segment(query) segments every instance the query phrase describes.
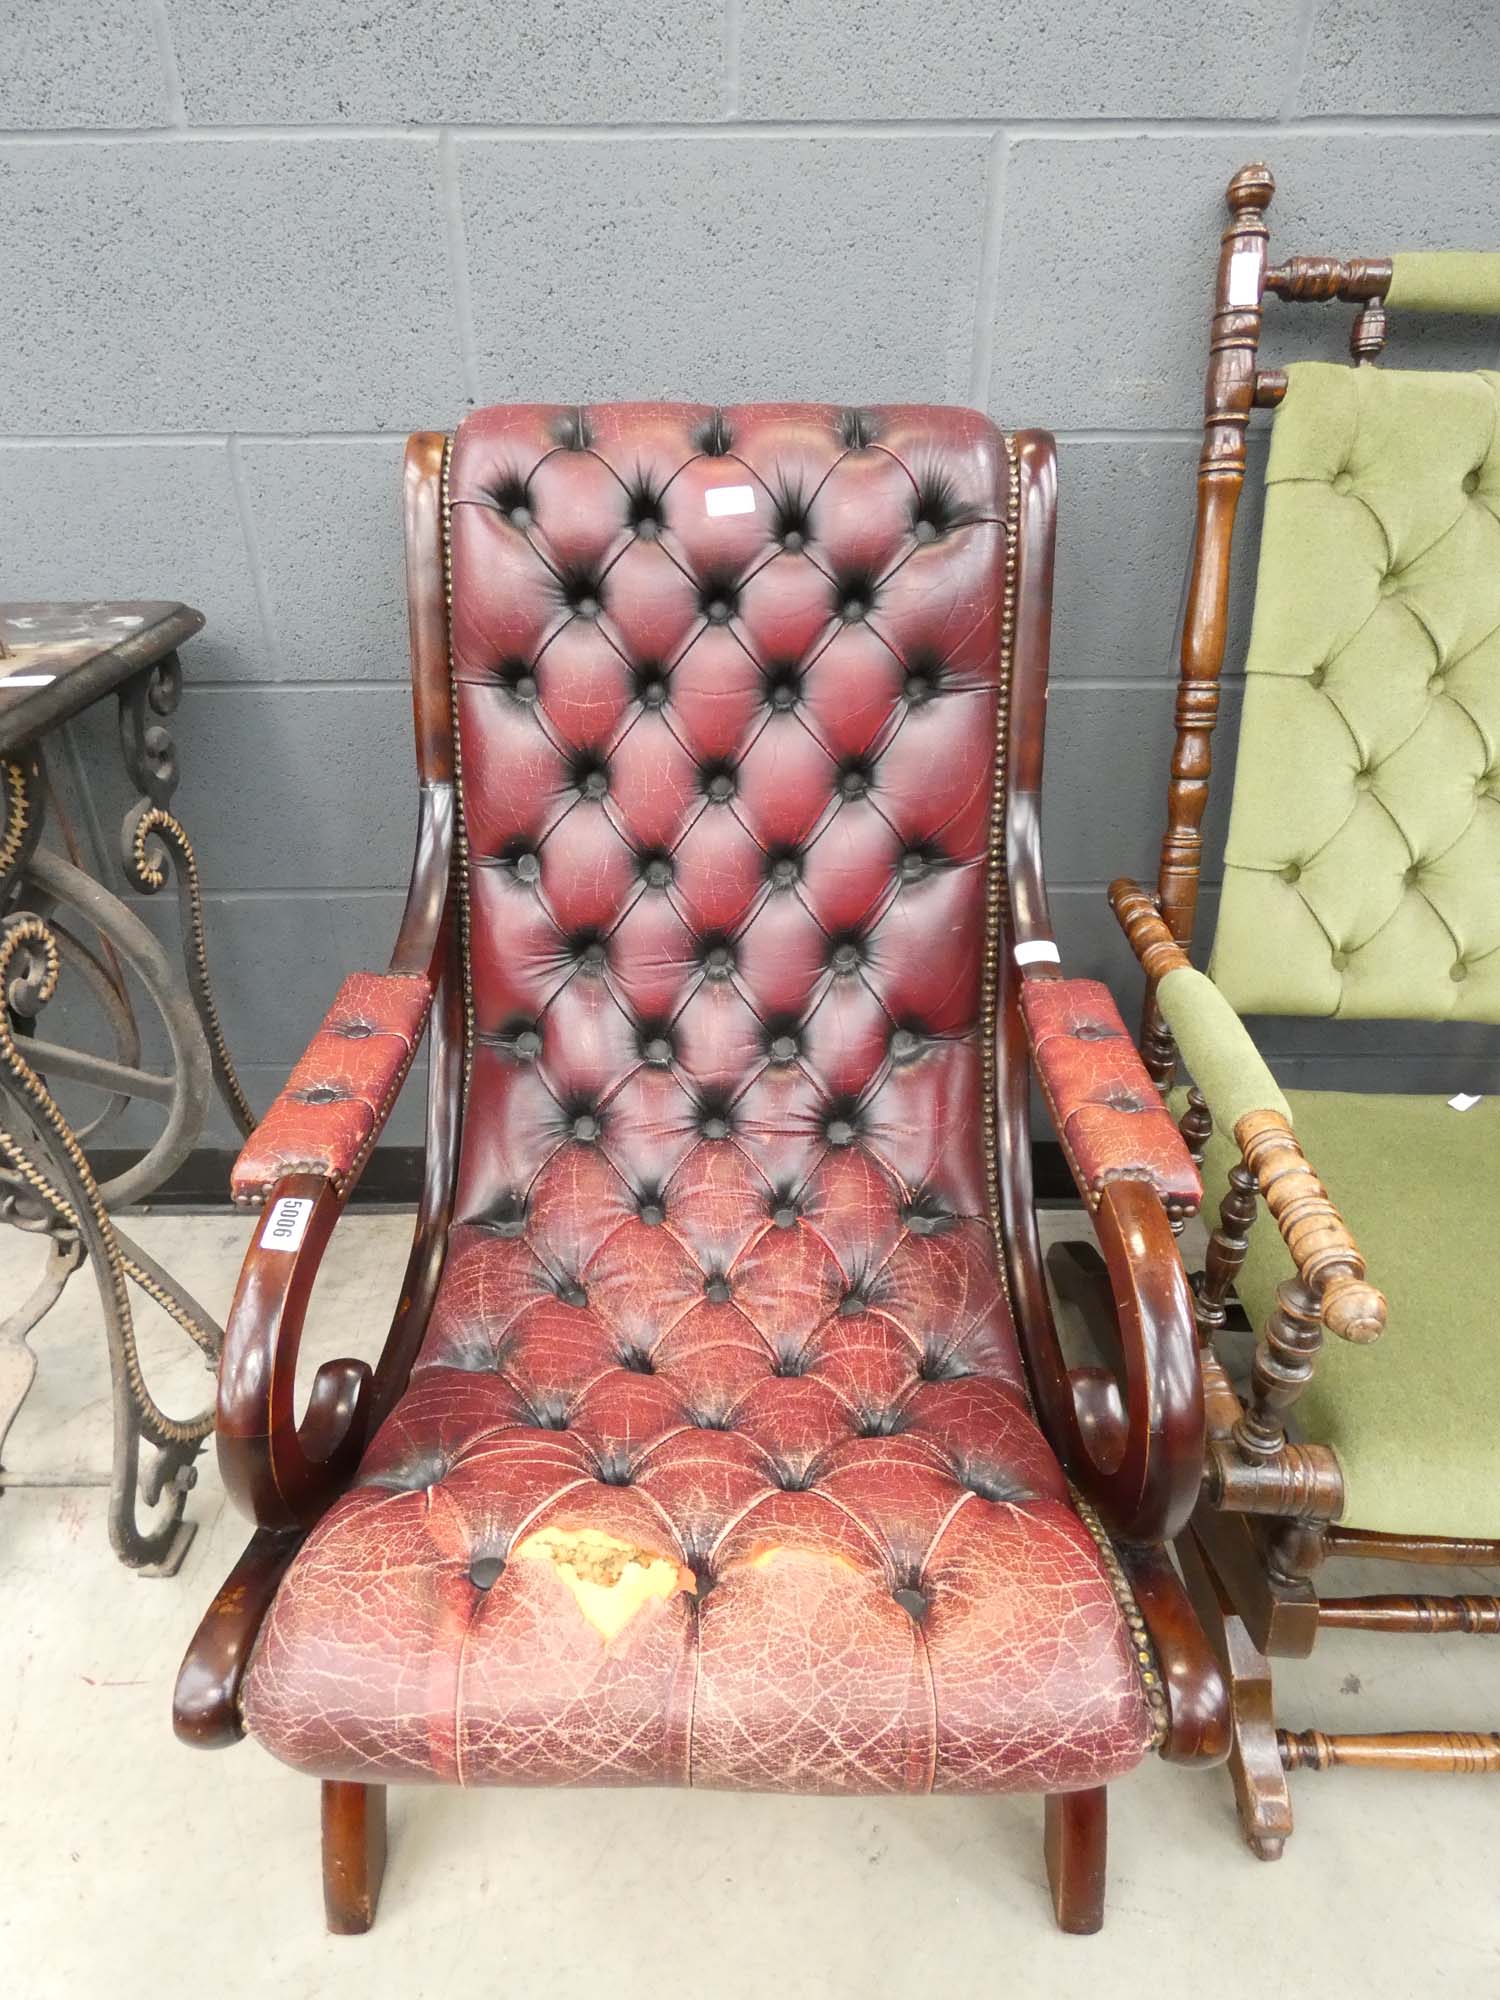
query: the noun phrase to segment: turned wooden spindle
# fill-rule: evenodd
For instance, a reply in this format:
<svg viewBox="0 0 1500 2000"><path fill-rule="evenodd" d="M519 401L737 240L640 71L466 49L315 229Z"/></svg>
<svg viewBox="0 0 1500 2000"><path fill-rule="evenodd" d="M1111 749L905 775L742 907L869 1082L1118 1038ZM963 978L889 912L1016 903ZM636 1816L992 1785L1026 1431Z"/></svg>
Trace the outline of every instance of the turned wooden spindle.
<svg viewBox="0 0 1500 2000"><path fill-rule="evenodd" d="M1274 1110L1251 1111L1235 1125L1235 1139L1297 1266L1301 1282L1314 1297L1322 1324L1336 1336L1359 1344L1378 1339L1386 1322L1387 1306L1383 1295L1365 1280L1365 1263L1345 1223L1309 1164L1287 1120Z"/></svg>
<svg viewBox="0 0 1500 2000"><path fill-rule="evenodd" d="M1257 399L1257 356L1269 232L1264 217L1275 190L1270 170L1258 162L1238 171L1226 190L1231 219L1222 237L1206 380L1194 543L1179 648L1179 675L1166 826L1160 852L1157 901L1171 936L1182 946L1192 941L1202 856L1202 827L1212 767L1211 739L1219 711L1219 684L1227 633L1232 531L1245 474L1247 425ZM1159 1087L1169 1086L1175 1069L1175 1049L1154 997L1154 977L1148 967L1148 987L1141 1033L1142 1058Z"/></svg>
<svg viewBox="0 0 1500 2000"><path fill-rule="evenodd" d="M1227 1299L1248 1254L1250 1232L1257 1214L1257 1191L1254 1177L1241 1161L1231 1166L1227 1189L1220 1205L1218 1222L1210 1235L1204 1269L1194 1288L1198 1324L1206 1336L1223 1328L1227 1319Z"/></svg>

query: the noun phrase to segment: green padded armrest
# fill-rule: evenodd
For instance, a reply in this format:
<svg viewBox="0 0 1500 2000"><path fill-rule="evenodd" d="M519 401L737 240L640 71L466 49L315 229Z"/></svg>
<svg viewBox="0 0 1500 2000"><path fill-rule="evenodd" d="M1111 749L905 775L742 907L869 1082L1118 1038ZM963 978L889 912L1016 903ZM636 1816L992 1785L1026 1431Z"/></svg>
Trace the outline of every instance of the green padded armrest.
<svg viewBox="0 0 1500 2000"><path fill-rule="evenodd" d="M1232 1141L1241 1118L1254 1111L1273 1111L1291 1123L1290 1107L1238 1014L1208 976L1190 967L1179 967L1165 974L1157 986L1157 999L1187 1067L1206 1102L1220 1132Z"/></svg>
<svg viewBox="0 0 1500 2000"><path fill-rule="evenodd" d="M1456 313L1500 314L1500 252L1437 251L1398 253L1392 257L1392 278L1385 302L1393 308Z"/></svg>

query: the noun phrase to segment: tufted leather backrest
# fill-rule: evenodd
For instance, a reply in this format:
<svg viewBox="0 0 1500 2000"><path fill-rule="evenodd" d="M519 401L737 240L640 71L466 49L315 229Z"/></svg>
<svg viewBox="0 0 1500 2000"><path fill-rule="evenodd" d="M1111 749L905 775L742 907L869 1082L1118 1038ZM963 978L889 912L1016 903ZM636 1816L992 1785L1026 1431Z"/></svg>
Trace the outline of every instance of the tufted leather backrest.
<svg viewBox="0 0 1500 2000"><path fill-rule="evenodd" d="M956 409L619 405L494 408L468 418L454 440L447 479L454 673L467 871L472 1055L457 1215L522 1234L539 1176L579 1175L591 1199L652 1224L691 1194L706 1268L730 1254L714 1232L790 1222L816 1204L898 1210L914 1233L935 1233L986 1213L980 1030L1007 574L1008 448L984 417Z"/></svg>
<svg viewBox="0 0 1500 2000"><path fill-rule="evenodd" d="M1235 1007L1252 1012L1500 1021L1500 375L1411 372L1303 363L1288 370L1290 386L1273 428L1258 586L1221 910L1210 973Z"/></svg>

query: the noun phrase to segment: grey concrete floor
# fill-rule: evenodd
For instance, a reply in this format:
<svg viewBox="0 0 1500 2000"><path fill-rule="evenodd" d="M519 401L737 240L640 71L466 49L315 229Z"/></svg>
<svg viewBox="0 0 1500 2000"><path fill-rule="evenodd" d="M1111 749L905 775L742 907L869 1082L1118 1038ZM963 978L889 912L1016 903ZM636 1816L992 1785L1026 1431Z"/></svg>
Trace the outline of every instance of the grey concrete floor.
<svg viewBox="0 0 1500 2000"><path fill-rule="evenodd" d="M172 1677L188 1635L248 1533L224 1499L210 1453L189 1506L199 1530L178 1578L144 1581L118 1569L104 1539L109 1410L97 1306L84 1271L34 1338L41 1371L8 1446L0 1524L0 1991L14 2000L97 1995L136 2000L199 1985L217 1994L463 2000L468 1996L758 1996L1100 1995L1500 1996L1500 1783L1339 1773L1293 1780L1298 1829L1280 1863L1258 1865L1239 1844L1226 1777L1150 1764L1113 1790L1108 1914L1101 1937L1070 1940L1053 1932L1043 1875L1036 1799L830 1801L667 1793L392 1793L390 1861L378 1925L365 1939L329 1939L321 1928L315 1787L248 1744L210 1756L177 1746L168 1724ZM1333 1729L1495 1725L1500 1718L1500 1646L1482 1639L1406 1640L1343 1634L1278 1677L1287 1721ZM410 1228L404 1217L351 1215L340 1227L312 1310L309 1358L378 1347ZM222 1314L248 1232L238 1217L164 1215L131 1225L146 1246ZM211 1389L200 1360L147 1315L145 1347L167 1406L186 1412ZM0 1317L17 1303L41 1266L38 1245L0 1236Z"/></svg>

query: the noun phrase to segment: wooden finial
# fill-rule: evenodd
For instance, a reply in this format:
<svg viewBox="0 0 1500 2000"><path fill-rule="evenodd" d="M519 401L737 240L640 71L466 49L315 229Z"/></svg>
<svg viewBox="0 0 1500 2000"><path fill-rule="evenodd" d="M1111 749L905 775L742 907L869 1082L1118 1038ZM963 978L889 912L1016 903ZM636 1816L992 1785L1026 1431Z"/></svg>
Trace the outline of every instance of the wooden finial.
<svg viewBox="0 0 1500 2000"><path fill-rule="evenodd" d="M1262 163L1250 163L1238 170L1229 183L1227 197L1230 208L1237 213L1246 210L1262 212L1269 206L1275 191L1274 178L1269 168Z"/></svg>

